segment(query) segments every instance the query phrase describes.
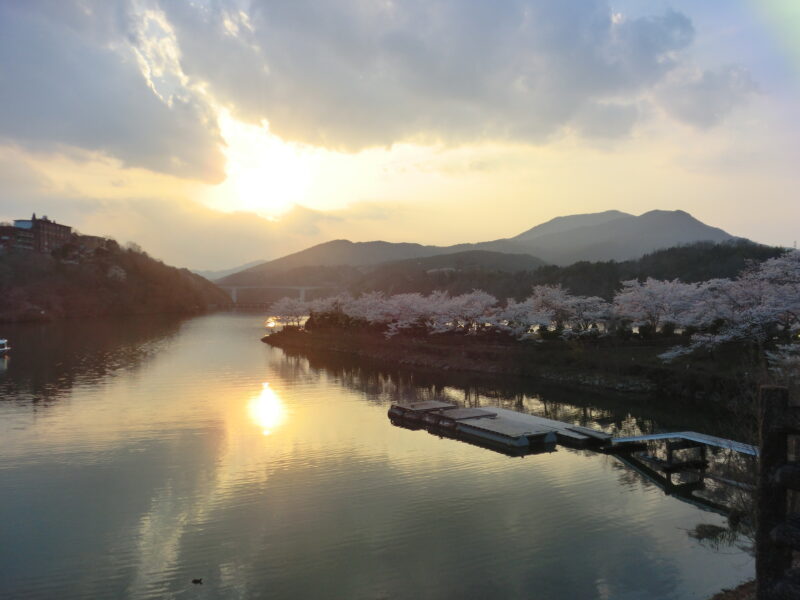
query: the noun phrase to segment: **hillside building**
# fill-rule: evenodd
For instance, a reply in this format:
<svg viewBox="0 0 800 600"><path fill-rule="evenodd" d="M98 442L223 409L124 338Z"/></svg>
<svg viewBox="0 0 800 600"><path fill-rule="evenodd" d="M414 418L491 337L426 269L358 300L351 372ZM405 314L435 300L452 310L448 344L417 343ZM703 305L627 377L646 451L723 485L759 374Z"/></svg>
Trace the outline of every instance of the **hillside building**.
<svg viewBox="0 0 800 600"><path fill-rule="evenodd" d="M70 241L72 233L72 227L56 223L45 216L41 218L37 218L35 212L30 220L14 220L14 228L22 231L15 233L21 239L28 240L32 239L32 250L43 253L49 253L54 250L61 247ZM24 250L23 246L16 246L16 249ZM29 232L29 236L25 234L21 232Z"/></svg>
<svg viewBox="0 0 800 600"><path fill-rule="evenodd" d="M9 223L0 223L0 252L9 252L13 251L24 252L32 252L35 248L35 242L34 231L16 227Z"/></svg>

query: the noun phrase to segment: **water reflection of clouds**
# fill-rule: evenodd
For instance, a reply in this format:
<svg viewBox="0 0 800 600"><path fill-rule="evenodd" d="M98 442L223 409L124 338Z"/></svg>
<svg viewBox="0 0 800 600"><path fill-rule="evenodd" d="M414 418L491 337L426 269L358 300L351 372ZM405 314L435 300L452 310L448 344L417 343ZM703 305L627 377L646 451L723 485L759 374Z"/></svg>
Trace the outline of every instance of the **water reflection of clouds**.
<svg viewBox="0 0 800 600"><path fill-rule="evenodd" d="M628 436L651 433L655 422L649 418L632 417L627 411L628 405L624 405L624 410L617 410L613 400L608 408L603 406L606 394L586 391L572 392L551 386L542 387L530 382L508 381L502 378L491 378L477 382L471 378L453 374L438 374L398 371L362 364L358 361L334 355L323 359L319 356L307 357L275 350L270 355L270 367L275 377L287 382L302 381L316 385L334 383L343 388L360 392L363 401L384 407L392 402L405 402L434 400L455 403L467 407L499 406L588 427L602 429L609 433Z"/></svg>
<svg viewBox="0 0 800 600"><path fill-rule="evenodd" d="M430 597L553 597L557 591L574 598L632 597L675 598L704 594L712 583L732 581L725 560L708 560L706 550L692 546L683 530L696 524L697 511L653 490L621 490L604 457L567 452L515 460L450 440L391 427L386 418L386 401L413 394L502 402L482 389L427 385L364 368L347 372L314 370L305 359L282 359L281 353L240 334L242 316L218 315L186 326L173 352L161 353L149 368L105 378L103 388L76 390L74 402L50 413L63 425L58 430L41 419L19 454L42 462L31 482L32 467L15 458L4 479L17 502L0 501L0 515L26 525L28 535L41 530L41 510L27 518L31 498L45 503L57 480L59 501L46 504L50 512L47 551L56 556L72 556L79 540L94 561L95 568L63 568L63 596L94 588L97 597L176 598L198 593L221 597L320 597L321 585L332 598L375 597L409 598L421 589ZM0 555L31 580L40 575L43 561L10 547ZM67 472L51 458L80 453ZM562 575L568 564L581 566L572 577ZM207 343L213 329L225 346ZM205 577L202 589L190 585L193 577ZM14 575L10 589L25 577ZM524 398L533 409L539 400ZM211 347L219 358L207 359Z"/></svg>
<svg viewBox="0 0 800 600"><path fill-rule="evenodd" d="M215 408L222 408L204 429L194 429L190 438L202 445L185 453L181 443L171 446L167 463L174 465L187 461L185 472L179 477L166 478L160 488L154 489L149 509L141 517L135 539L139 540L136 556L136 575L130 589L147 597L167 596L186 585L186 578L164 578L165 573L173 573L196 561L203 565L202 572L191 571L191 575L201 575L229 590L247 588L248 582L234 577L241 567L241 554L229 547L223 550L208 542L207 535L221 522L227 530L218 536L248 546L264 534L259 512L264 506L244 491L264 489L272 474L288 462L293 452L292 444L274 443L265 448L262 435L270 435L287 422L288 410L278 392L265 381L257 394L253 394L253 382L233 382L223 379L203 385L203 395L216 399ZM214 464L214 469L196 468ZM201 460L193 459L194 455L202 456ZM212 564L204 564L213 556Z"/></svg>

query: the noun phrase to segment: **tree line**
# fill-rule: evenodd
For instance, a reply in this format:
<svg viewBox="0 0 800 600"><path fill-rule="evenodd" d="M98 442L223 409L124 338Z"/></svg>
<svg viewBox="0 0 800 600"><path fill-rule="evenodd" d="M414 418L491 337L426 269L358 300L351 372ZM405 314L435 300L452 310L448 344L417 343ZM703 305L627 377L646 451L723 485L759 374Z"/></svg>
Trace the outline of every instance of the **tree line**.
<svg viewBox="0 0 800 600"><path fill-rule="evenodd" d="M610 336L671 336L679 328L690 341L662 355L666 361L701 348L743 341L754 345L780 368L798 360L800 325L800 251L791 251L747 267L736 277L694 282L648 278L626 280L610 299L574 294L559 284L533 285L523 300L508 299L502 302L482 289L452 296L447 292L387 294L377 291L354 295L346 294L304 302L286 297L271 305L270 316L299 327L304 322L307 329L330 327L376 331L389 338L403 332L430 334L457 333L468 335L504 334L519 339L568 339Z"/></svg>

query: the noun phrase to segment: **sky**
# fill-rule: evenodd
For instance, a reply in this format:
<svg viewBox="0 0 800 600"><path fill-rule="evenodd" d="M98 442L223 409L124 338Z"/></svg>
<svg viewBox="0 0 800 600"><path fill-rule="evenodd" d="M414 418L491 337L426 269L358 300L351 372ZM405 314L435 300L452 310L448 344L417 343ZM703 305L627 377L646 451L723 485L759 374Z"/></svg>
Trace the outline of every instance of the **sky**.
<svg viewBox="0 0 800 600"><path fill-rule="evenodd" d="M616 209L636 214L655 209L687 211L708 224L763 243L791 246L799 236L800 214L800 4L792 0L618 0L2 0L0 12L0 221L44 215L86 233L135 242L164 262L199 269L224 269L255 260L272 259L330 239L406 241L440 245L510 237L556 216Z"/></svg>

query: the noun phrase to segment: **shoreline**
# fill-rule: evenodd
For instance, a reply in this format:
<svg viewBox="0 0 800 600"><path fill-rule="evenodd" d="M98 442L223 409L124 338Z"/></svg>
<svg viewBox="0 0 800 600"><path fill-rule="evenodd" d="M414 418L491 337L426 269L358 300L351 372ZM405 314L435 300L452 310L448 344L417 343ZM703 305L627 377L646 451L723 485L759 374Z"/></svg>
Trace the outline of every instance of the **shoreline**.
<svg viewBox="0 0 800 600"><path fill-rule="evenodd" d="M8 325L23 324L42 324L85 319L95 319L129 317L166 316L186 317L225 311L228 307L211 304L202 306L198 305L162 309L138 310L100 310L92 312L77 312L49 311L38 307L0 312L0 324Z"/></svg>
<svg viewBox="0 0 800 600"><path fill-rule="evenodd" d="M556 341L526 343L506 338L481 338L466 336L397 336L387 339L379 333L332 330L310 332L292 328L288 328L263 337L262 342L273 346L292 350L329 352L396 365L443 372L468 373L533 378L555 383L589 387L623 393L652 395L686 403L725 405L747 397L749 390L733 377L705 370L658 364L656 355L664 349L659 346L636 344L605 344L593 345Z"/></svg>

